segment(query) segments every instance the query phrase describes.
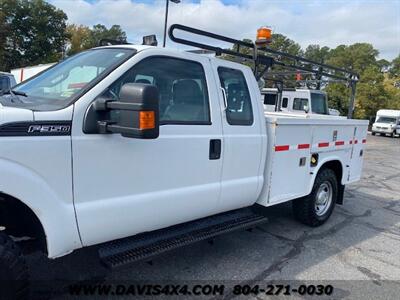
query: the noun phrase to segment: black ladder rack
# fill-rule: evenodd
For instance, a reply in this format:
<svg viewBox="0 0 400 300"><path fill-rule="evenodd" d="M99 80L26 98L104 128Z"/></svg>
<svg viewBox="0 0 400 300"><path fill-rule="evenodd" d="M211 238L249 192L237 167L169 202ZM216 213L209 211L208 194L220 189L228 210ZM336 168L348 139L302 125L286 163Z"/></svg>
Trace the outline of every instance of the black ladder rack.
<svg viewBox="0 0 400 300"><path fill-rule="evenodd" d="M171 40L177 43L212 51L218 56L224 54L232 56L246 61L250 61L254 63L254 73L257 80L263 78L270 81L283 83L287 79L281 78L273 78L265 76L267 70L269 75L280 75L271 71L272 66L277 65L285 69L293 70L313 74L318 78L314 82L329 82L329 80L324 80L323 77L332 78L334 82L345 82L351 89L348 118L351 118L353 114L356 86L360 76L355 72L334 66L314 61L298 56L264 47L260 48L254 44L194 28L179 24L172 24L169 29L169 36ZM206 44L184 38L176 37L174 31L177 30L203 37L207 37L218 41L232 44L234 50L222 48L214 45ZM239 53L242 48L247 48L251 54ZM282 62L283 57L288 62Z"/></svg>

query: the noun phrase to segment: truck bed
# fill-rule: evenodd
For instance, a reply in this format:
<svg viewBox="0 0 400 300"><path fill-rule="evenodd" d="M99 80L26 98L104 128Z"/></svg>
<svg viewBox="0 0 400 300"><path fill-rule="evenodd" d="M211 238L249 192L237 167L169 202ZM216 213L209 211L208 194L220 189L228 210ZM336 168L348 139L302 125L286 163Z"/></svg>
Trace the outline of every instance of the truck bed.
<svg viewBox="0 0 400 300"><path fill-rule="evenodd" d="M333 160L339 162L342 169L340 183L344 185L359 180L361 175L363 150L366 142L368 120L350 120L336 116L312 115L272 112L266 112L265 117L267 137L267 157L264 172L264 186L257 203L268 206L308 195L311 191L316 174L324 163ZM312 154L318 154L318 164L312 167L310 162Z"/></svg>

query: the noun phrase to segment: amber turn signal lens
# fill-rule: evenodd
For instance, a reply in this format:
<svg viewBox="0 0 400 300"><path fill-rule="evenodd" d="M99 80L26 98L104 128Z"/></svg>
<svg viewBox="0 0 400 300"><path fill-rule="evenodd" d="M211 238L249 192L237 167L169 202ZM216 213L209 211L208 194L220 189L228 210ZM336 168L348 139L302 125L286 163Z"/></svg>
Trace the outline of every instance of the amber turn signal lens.
<svg viewBox="0 0 400 300"><path fill-rule="evenodd" d="M146 129L154 129L155 127L155 112L153 111L140 111L139 114L139 129L143 130Z"/></svg>
<svg viewBox="0 0 400 300"><path fill-rule="evenodd" d="M259 28L257 31L257 35L256 42L257 44L266 43L270 43L272 38L272 32L271 28L265 27L266 26Z"/></svg>

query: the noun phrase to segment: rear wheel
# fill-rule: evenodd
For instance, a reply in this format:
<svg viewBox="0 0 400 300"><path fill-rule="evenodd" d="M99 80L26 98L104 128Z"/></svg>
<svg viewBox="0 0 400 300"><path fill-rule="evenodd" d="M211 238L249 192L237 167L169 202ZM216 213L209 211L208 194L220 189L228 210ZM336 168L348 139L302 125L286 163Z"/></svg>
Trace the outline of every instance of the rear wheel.
<svg viewBox="0 0 400 300"><path fill-rule="evenodd" d="M29 295L28 284L28 280L29 278L27 265L20 249L11 238L0 231L0 300L19 299L27 299Z"/></svg>
<svg viewBox="0 0 400 300"><path fill-rule="evenodd" d="M338 184L336 175L332 169L322 169L318 174L311 193L307 196L293 201L293 212L296 219L305 224L313 227L320 226L328 220L333 211L338 195Z"/></svg>

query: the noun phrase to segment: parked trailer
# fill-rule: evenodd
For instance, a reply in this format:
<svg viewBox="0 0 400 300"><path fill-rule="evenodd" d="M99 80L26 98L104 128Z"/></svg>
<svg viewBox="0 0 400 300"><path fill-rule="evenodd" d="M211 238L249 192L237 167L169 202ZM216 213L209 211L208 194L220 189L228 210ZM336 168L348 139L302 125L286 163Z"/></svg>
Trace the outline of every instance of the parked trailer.
<svg viewBox="0 0 400 300"><path fill-rule="evenodd" d="M34 66L30 66L11 70L11 74L13 74L17 84L18 84L28 79L45 70L54 65L56 63L50 63L48 64L42 64Z"/></svg>
<svg viewBox="0 0 400 300"><path fill-rule="evenodd" d="M9 101L8 95L0 97L0 205L0 278L11 280L0 289L2 299L25 298L28 290L28 268L15 237L30 237L36 241L34 249L44 251L51 260L81 248L100 244L99 257L106 266L114 267L144 259L195 242L212 238L223 233L258 225L267 221L263 208L292 200L294 214L299 221L311 226L319 226L328 220L337 204L342 204L345 185L360 179L368 122L337 117L276 112L265 113L256 77L248 66L225 60L149 46L125 44L92 49L72 57L17 86L15 92L21 101ZM275 60L260 55L256 58L267 64ZM177 42L173 34L175 26L170 29L170 37ZM212 34L200 31L205 36ZM200 48L208 45L197 44Z"/></svg>

